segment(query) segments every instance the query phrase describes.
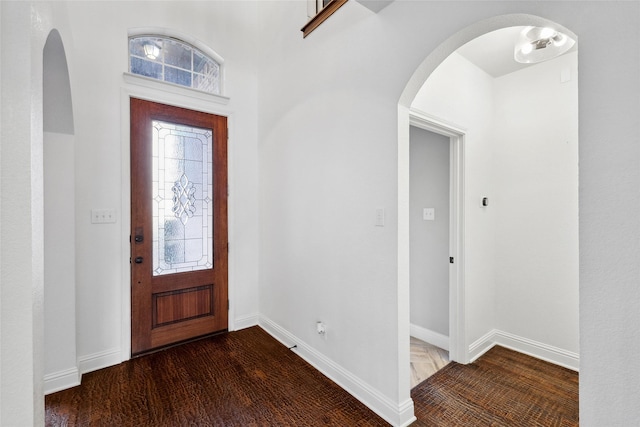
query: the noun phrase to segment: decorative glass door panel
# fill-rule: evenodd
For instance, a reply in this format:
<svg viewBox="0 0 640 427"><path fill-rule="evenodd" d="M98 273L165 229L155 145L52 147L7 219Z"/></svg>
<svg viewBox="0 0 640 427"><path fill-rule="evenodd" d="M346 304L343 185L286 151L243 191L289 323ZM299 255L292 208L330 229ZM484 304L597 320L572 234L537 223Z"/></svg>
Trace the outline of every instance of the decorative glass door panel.
<svg viewBox="0 0 640 427"><path fill-rule="evenodd" d="M213 139L213 130L186 126L157 120L153 120L152 182L153 212L153 276L207 269L213 268L213 165L212 161Z"/></svg>

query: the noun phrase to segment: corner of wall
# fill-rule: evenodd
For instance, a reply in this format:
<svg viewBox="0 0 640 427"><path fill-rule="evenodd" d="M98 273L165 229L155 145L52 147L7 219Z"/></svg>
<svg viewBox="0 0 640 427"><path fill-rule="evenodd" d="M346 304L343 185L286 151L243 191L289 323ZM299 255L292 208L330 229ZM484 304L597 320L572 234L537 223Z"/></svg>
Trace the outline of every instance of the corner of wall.
<svg viewBox="0 0 640 427"><path fill-rule="evenodd" d="M497 345L558 365L575 371L579 371L579 355L575 353L553 346L532 340L502 331L494 329L489 332L477 340L469 346L469 356L470 362L474 361L492 348Z"/></svg>
<svg viewBox="0 0 640 427"><path fill-rule="evenodd" d="M416 420L414 413L414 406L411 397L405 401L396 403L352 373L325 356L267 317L260 315L258 325L286 347L296 346L294 352L311 365L361 402L393 426L407 426Z"/></svg>
<svg viewBox="0 0 640 427"><path fill-rule="evenodd" d="M44 376L44 394L46 395L80 385L81 381L81 375L77 366L69 369L49 374Z"/></svg>

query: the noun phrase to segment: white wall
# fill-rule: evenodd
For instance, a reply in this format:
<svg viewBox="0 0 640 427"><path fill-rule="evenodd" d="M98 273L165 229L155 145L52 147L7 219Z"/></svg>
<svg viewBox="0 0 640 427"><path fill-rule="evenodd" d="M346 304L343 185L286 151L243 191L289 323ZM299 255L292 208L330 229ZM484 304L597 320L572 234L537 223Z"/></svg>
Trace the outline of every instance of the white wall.
<svg viewBox="0 0 640 427"><path fill-rule="evenodd" d="M230 139L230 250L234 263L230 265L230 295L234 318L253 317L253 323L257 323L257 226L258 222L256 128L257 94L255 62L254 7L249 3L234 5L222 2L181 4L177 2L142 3L128 2L71 2L66 5L69 23L67 54L72 81L76 150L76 220L78 351L81 369L92 369L120 358L121 348L128 332L120 328L130 308L123 302L128 285L128 229L122 225L128 223L128 200L121 195L129 193L126 175L128 148L121 141L121 136L128 133L127 122L122 122L122 97L134 90L124 83L123 75L128 65L128 29L142 27L161 27L196 38L225 58L225 93L230 99L228 105L220 105L218 114L229 115ZM119 220L114 224L91 224L89 211L96 208L114 208Z"/></svg>
<svg viewBox="0 0 640 427"><path fill-rule="evenodd" d="M638 140L638 125L615 120L617 130L598 118L598 110L608 110L629 118L629 111L638 111L637 97L638 81L630 72L638 73L637 24L638 3L598 3L514 2L395 2L375 15L351 2L303 41L295 17L304 23L304 6L294 3L266 4L260 79L261 283L261 312L317 351L396 402L404 402L402 366L405 362L402 350L390 351L391 343L402 345L402 335L386 327L403 317L393 303L397 292L396 230L373 228L371 219L376 206L387 207L387 220L395 223L397 187L386 185L397 172L397 158L393 148L397 123L396 102L416 69L433 50L439 58L445 53L437 47L472 23L506 13L529 13L559 22L579 34L581 46L581 96L581 151L583 160L593 150L602 156L600 163L589 162L581 176L592 174L595 186L582 189L601 196L614 189L604 182L606 176L625 176L628 194L622 199L607 195L606 200L632 218L638 203L637 174L616 169L634 170L637 149L629 139ZM598 283L622 283L613 297L586 291L599 301L588 303L593 311L586 313L587 332L582 337L581 405L588 416L580 421L587 426L612 422L621 426L632 422L632 398L639 388L616 368L607 369L616 379L616 409L627 408L604 416L585 408L585 401L595 406L605 375L592 371L585 376L584 363L609 360L637 369L633 354L639 347L631 332L626 332L626 343L635 342L625 352L627 360L596 350L597 344L620 343L625 335L608 335L596 325L601 313L613 313L623 294L631 296L635 308L637 292L629 280L638 270L630 264L608 263L622 268L608 277L599 258L603 249L595 240L596 232L585 251L591 264L582 263L583 286L594 290ZM467 168L477 180L468 180L467 209L479 209L467 222L468 230L482 230L467 236L467 247L473 255L495 246L491 208L480 212L480 197L495 194L490 168L493 152L473 143L470 131L466 152L473 161ZM494 265L474 257L467 266L469 343L495 326L495 317L485 317L494 300ZM630 260L638 258L638 249L626 236L638 236L638 228L623 220L613 224L600 219L595 201L581 205L582 228L609 228L612 252L614 238L622 238ZM604 46L592 28L602 28L602 20L616 28L615 33L624 38L626 50ZM326 341L315 334L314 324L319 318L328 321L329 331ZM600 154L599 143L615 138L618 149ZM628 323L614 314L616 329ZM504 20L505 25L524 23L524 19ZM602 62L603 54L611 63Z"/></svg>
<svg viewBox="0 0 640 427"><path fill-rule="evenodd" d="M494 95L493 78L457 53L452 53L433 73L420 90L412 104L412 108L465 129L465 231L464 251L466 255L465 274L467 329L468 345L482 337L495 327L495 281L496 261L495 246L496 232L495 211L481 206L482 197L490 197L495 191L493 149L493 139L494 119L493 115Z"/></svg>
<svg viewBox="0 0 640 427"><path fill-rule="evenodd" d="M456 49L454 45L481 28L497 29L499 21L518 24L526 20L522 15L503 20L490 19L503 14L534 14L560 23L579 35L580 51L580 388L581 424L585 426L629 426L640 418L639 397L640 307L640 224L636 218L640 207L640 124L628 118L640 115L640 51L639 2L412 2L398 0L376 14L351 1L304 41L300 34L307 10L302 2L259 3L260 23L242 16L253 16L244 2L160 3L146 20L140 3L68 3L74 48L67 45L76 117L81 120L76 137L78 161L88 162L76 170L77 179L89 179L93 185L78 185L78 214L85 215L96 204L119 207L118 188L111 177L119 174L119 133L105 124L119 123L119 93L128 25L164 25L195 33L233 63L231 77L242 158L236 169L239 196L247 232L238 233L246 263L236 277L252 283L258 243L251 232L256 224L255 157L250 155L257 117L260 131L260 249L260 306L260 310L311 344L312 348L377 391L402 420L409 420L408 331L408 297L398 281L396 210L398 203L398 100L408 107L404 96L417 90L427 76L420 73ZM56 5L1 2L2 125L0 147L1 170L0 333L1 416L3 425L42 425L41 252L41 205L38 201L38 140L41 144L41 52L49 26L45 9ZM121 255L113 236L102 236L86 223L78 223L78 250L84 250L82 282L85 305L82 319L92 328L82 329L83 352L103 351L118 343L117 334L109 332L118 321L111 311L120 309L110 287L121 280L119 275L89 274L99 255L113 266ZM330 320L326 342L313 333L313 323L319 316ZM387 208L387 227L373 228L373 212L378 205ZM97 53L89 48L95 34L106 49ZM250 314L257 301L248 297L239 307ZM256 54L259 77L249 71ZM261 38L244 38L256 26ZM253 54L239 55L254 44ZM258 92L259 105L250 102ZM479 184L476 193L489 188ZM605 27L611 37L601 37Z"/></svg>
<svg viewBox="0 0 640 427"><path fill-rule="evenodd" d="M489 207L496 212L496 295L497 329L575 353L579 353L578 300L578 83L577 52L495 79L495 166L496 196ZM568 82L561 82L562 72L569 72L571 77Z"/></svg>
<svg viewBox="0 0 640 427"><path fill-rule="evenodd" d="M448 337L449 333L449 177L450 142L449 138L429 131L412 126L411 131L410 197L411 211L410 217L411 237L411 289L411 325ZM435 208L435 220L423 220L423 208ZM439 343L430 342L435 345Z"/></svg>
<svg viewBox="0 0 640 427"><path fill-rule="evenodd" d="M79 381L77 366L76 341L75 254L75 195L73 191L74 185L74 135L46 132L44 136L44 213L45 217L44 232L44 325L45 364L44 371L48 386L44 392L53 392L60 386L67 386L71 383Z"/></svg>
<svg viewBox="0 0 640 427"><path fill-rule="evenodd" d="M44 424L43 379L43 250L42 133L42 52L50 27L50 15L47 6L33 11L29 5L21 2L1 2L1 43L2 73L0 104L3 125L0 131L0 193L2 202L0 206L0 334L0 417L0 425L40 425Z"/></svg>

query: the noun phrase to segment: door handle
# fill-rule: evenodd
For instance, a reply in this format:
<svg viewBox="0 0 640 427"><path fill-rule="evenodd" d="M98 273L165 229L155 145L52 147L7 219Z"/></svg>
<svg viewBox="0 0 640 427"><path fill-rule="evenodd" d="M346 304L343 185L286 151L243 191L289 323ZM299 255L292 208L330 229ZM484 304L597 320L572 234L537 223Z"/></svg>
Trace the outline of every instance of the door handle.
<svg viewBox="0 0 640 427"><path fill-rule="evenodd" d="M143 257L136 257L135 259L135 263L138 264L139 264L143 263L143 259L144 261Z"/></svg>
<svg viewBox="0 0 640 427"><path fill-rule="evenodd" d="M143 228L141 227L136 227L135 230L135 235L134 240L136 244L142 243L144 239L143 234Z"/></svg>

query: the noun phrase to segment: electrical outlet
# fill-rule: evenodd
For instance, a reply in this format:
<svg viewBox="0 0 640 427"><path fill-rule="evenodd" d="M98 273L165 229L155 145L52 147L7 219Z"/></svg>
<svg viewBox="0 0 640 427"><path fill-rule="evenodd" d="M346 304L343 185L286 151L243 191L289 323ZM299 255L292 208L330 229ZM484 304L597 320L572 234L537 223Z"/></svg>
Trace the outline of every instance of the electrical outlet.
<svg viewBox="0 0 640 427"><path fill-rule="evenodd" d="M91 209L91 221L93 224L114 223L116 222L115 210L111 209Z"/></svg>
<svg viewBox="0 0 640 427"><path fill-rule="evenodd" d="M322 322L318 321L320 322L317 322L316 326L318 334L324 335L326 332L326 325Z"/></svg>
<svg viewBox="0 0 640 427"><path fill-rule="evenodd" d="M427 221L431 221L435 220L435 208L423 208L423 220Z"/></svg>

